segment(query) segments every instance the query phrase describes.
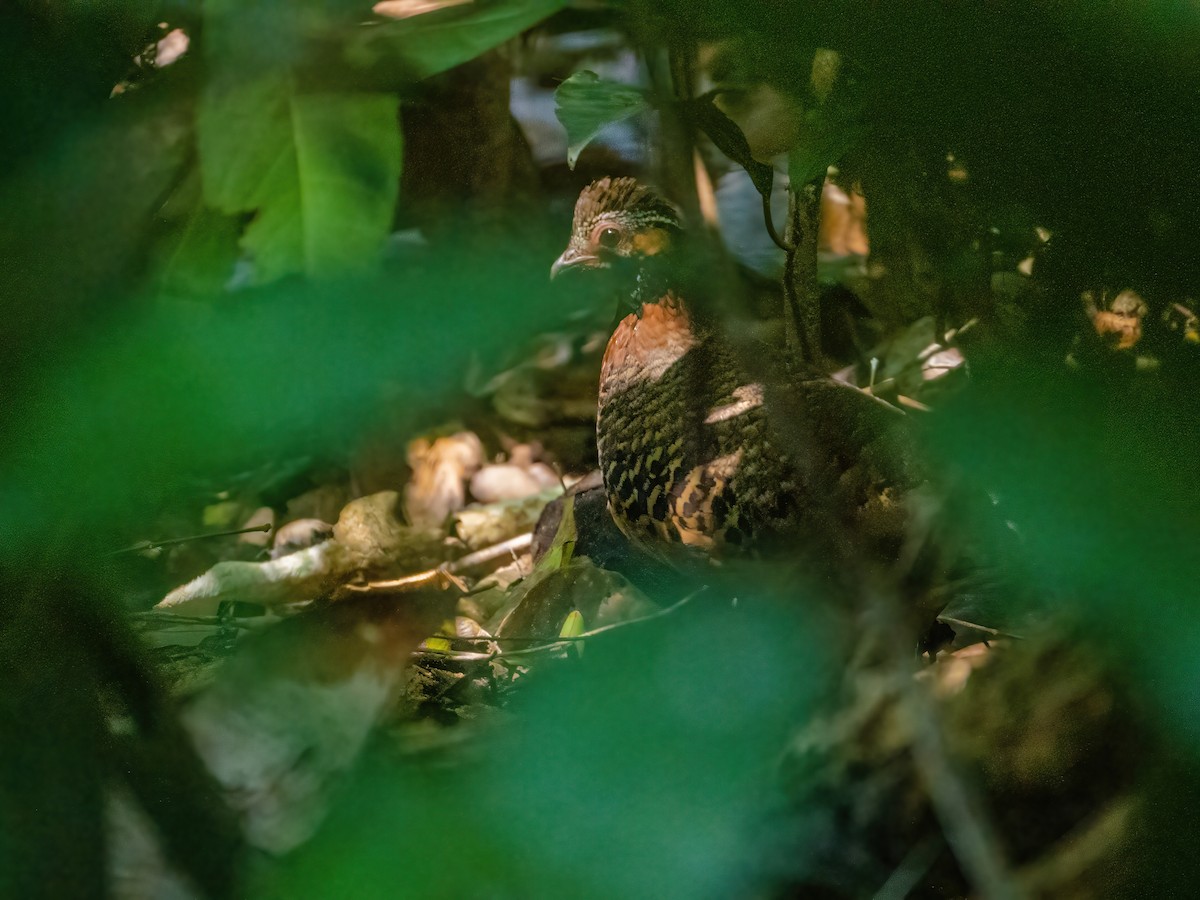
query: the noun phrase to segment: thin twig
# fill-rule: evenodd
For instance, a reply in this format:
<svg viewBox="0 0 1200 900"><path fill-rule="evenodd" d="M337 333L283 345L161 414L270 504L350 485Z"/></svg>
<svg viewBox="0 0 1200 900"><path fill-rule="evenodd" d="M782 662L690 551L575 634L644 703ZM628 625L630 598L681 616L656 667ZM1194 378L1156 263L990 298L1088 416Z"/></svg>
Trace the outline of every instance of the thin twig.
<svg viewBox="0 0 1200 900"><path fill-rule="evenodd" d="M934 812L946 841L964 873L980 896L986 900L1017 900L1022 894L1008 866L995 828L976 789L967 780L949 748L931 695L913 676L912 652L885 637L886 660L900 686L899 700L912 722L911 754L916 770L924 783ZM863 585L881 634L888 636L904 631L900 613L901 599L894 590L911 572L921 546L931 536L927 526L911 535L900 563L893 569L890 594Z"/></svg>
<svg viewBox="0 0 1200 900"><path fill-rule="evenodd" d="M156 541L147 540L128 547L113 551L110 555L158 549L163 547L212 538L258 532L271 532L273 525L267 524L234 530L224 531Z"/></svg>
<svg viewBox="0 0 1200 900"><path fill-rule="evenodd" d="M444 590L453 585L465 593L467 589L465 584L450 569L447 564L432 569L394 579L358 583L350 582L341 585L338 590L343 592L360 594L383 593L392 593L418 590L427 587L435 587Z"/></svg>
<svg viewBox="0 0 1200 900"><path fill-rule="evenodd" d="M820 285L817 272L821 197L825 180L824 171L803 183L797 183L795 171L790 171L788 190L788 219L784 238L788 245L783 277L783 288L790 346L793 360L814 368L822 368L820 306Z"/></svg>
<svg viewBox="0 0 1200 900"><path fill-rule="evenodd" d="M998 837L990 820L979 808L979 801L951 760L929 698L916 680L908 679L909 707L916 726L913 745L913 757L929 791L931 801L947 841L966 874L981 896L990 900L1014 900L1022 896L1005 862Z"/></svg>
<svg viewBox="0 0 1200 900"><path fill-rule="evenodd" d="M252 625L242 620L250 617L232 617L225 619L218 616L185 616L167 612L161 613L149 611L133 614L132 619L154 625L160 623L170 626L185 626L224 627L228 626L252 630L259 628L258 624ZM266 620L266 617L252 617Z"/></svg>
<svg viewBox="0 0 1200 900"><path fill-rule="evenodd" d="M927 838L911 848L902 861L876 893L874 900L902 900L908 896L933 864L941 847L941 842L933 838Z"/></svg>
<svg viewBox="0 0 1200 900"><path fill-rule="evenodd" d="M795 248L784 240L779 234L774 224L770 199L770 194L761 194L762 202L764 222L767 231L770 237L775 244L786 253L791 253Z"/></svg>
<svg viewBox="0 0 1200 900"><path fill-rule="evenodd" d="M348 582L340 586L339 590L347 593L364 594L385 592L390 593L418 590L427 587L437 587L443 590L453 585L465 594L469 589L459 576L470 570L514 554L530 547L534 535L530 532L466 555L455 561L424 571L393 579L357 583Z"/></svg>
<svg viewBox="0 0 1200 900"><path fill-rule="evenodd" d="M994 636L1018 640L1025 640L1023 636L1013 633L1003 631L945 615L938 615L938 621L951 625L956 625L969 628L979 632Z"/></svg>
<svg viewBox="0 0 1200 900"><path fill-rule="evenodd" d="M485 548L462 557L449 564L449 570L455 574L462 574L469 570L488 564L497 560L528 549L532 545L533 533L529 532L492 546Z"/></svg>
<svg viewBox="0 0 1200 900"><path fill-rule="evenodd" d="M926 404L902 394L897 394L897 403L903 406L922 412L929 412L933 409Z"/></svg>
<svg viewBox="0 0 1200 900"><path fill-rule="evenodd" d="M538 654L560 649L566 644L582 641L605 633L654 620L674 613L705 590L702 586L669 606L648 615L600 627L576 636L559 637L549 641L544 638L535 638L523 636L489 637L465 637L438 635L433 636L451 642L493 643L507 640L519 642L528 641L544 641L540 645L517 650L480 653L465 651L414 651L414 656L434 655L440 658L465 661L505 658Z"/></svg>
<svg viewBox="0 0 1200 900"><path fill-rule="evenodd" d="M1070 893L1069 886L1075 884L1090 871L1096 871L1112 858L1113 849L1121 845L1131 826L1130 820L1137 814L1138 801L1129 795L1112 801L1090 819L1060 840L1041 857L1018 872L1021 883L1030 893L1042 896Z"/></svg>
<svg viewBox="0 0 1200 900"><path fill-rule="evenodd" d="M917 769L928 790L930 800L947 842L966 875L981 897L991 900L1016 900L1022 895L1007 865L993 824L982 808L982 803L961 772L948 747L930 695L911 675L911 658L899 648L892 647L892 663L902 690L901 697L913 722L912 756ZM878 597L876 610L883 615L883 624L897 625L897 617L894 613L897 597Z"/></svg>

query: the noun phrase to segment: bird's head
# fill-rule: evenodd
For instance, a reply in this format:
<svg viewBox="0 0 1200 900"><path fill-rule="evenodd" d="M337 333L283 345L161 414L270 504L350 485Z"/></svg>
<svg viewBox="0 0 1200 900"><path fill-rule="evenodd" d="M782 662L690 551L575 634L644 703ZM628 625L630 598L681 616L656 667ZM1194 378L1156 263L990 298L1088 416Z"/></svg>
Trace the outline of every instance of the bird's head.
<svg viewBox="0 0 1200 900"><path fill-rule="evenodd" d="M669 253L682 225L679 210L633 178L605 178L595 181L583 190L576 204L572 232L568 246L552 266L551 277L556 277L568 270L610 268L624 260L638 261Z"/></svg>

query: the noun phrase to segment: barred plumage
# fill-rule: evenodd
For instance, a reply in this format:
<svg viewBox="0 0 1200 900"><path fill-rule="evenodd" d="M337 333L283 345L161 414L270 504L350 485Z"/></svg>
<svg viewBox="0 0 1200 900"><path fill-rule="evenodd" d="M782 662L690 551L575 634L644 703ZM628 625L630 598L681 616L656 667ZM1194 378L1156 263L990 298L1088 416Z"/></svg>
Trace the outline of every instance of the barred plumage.
<svg viewBox="0 0 1200 900"><path fill-rule="evenodd" d="M601 179L584 190L576 206L571 242L553 270L626 267L630 279L624 299L634 309L618 323L605 352L600 381L597 430L600 464L612 516L625 535L662 553L679 544L717 554L784 546L800 549L819 547L843 533L862 537L864 547L878 556L897 556L908 520L903 493L920 483L906 454L896 454L890 442L892 410L854 388L824 379L769 386L747 379L735 353L716 328L698 322L681 293L685 289L671 269L671 252L680 234L680 218L672 206L632 179ZM767 417L783 412L794 426L785 436ZM802 434L802 453L792 439Z"/></svg>

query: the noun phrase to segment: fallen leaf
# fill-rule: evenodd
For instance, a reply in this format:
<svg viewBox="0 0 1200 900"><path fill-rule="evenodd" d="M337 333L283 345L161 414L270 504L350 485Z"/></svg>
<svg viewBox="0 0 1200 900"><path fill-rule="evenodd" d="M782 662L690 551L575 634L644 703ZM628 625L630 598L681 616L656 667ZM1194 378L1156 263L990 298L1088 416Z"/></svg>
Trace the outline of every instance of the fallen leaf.
<svg viewBox="0 0 1200 900"><path fill-rule="evenodd" d="M409 442L408 459L414 474L405 489L404 511L409 522L416 526L441 527L449 515L466 506L466 483L484 463L484 450L481 442L475 434L464 431L453 435L430 440L423 438Z"/></svg>

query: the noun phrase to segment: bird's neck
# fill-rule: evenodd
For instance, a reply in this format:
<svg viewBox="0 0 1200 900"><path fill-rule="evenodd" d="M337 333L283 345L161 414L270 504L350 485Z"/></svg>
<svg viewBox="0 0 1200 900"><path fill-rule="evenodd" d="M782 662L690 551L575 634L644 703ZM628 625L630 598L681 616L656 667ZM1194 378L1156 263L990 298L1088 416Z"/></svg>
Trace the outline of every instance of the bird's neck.
<svg viewBox="0 0 1200 900"><path fill-rule="evenodd" d="M670 271L658 260L648 258L643 260L637 268L633 278L633 288L625 301L635 310L640 310L645 306L663 303L668 303L682 307L682 301L678 298Z"/></svg>

